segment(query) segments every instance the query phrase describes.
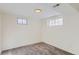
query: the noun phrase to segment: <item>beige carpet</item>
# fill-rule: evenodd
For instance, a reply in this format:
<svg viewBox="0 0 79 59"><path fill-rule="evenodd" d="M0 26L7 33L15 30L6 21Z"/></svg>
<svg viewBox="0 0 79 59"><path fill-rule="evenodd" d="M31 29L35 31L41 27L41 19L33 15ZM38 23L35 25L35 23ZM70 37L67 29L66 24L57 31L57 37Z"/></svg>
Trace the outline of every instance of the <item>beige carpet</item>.
<svg viewBox="0 0 79 59"><path fill-rule="evenodd" d="M37 43L32 45L24 46L12 49L6 50L2 52L2 55L73 55L71 53L64 51L55 47L45 43L41 42L39 43Z"/></svg>

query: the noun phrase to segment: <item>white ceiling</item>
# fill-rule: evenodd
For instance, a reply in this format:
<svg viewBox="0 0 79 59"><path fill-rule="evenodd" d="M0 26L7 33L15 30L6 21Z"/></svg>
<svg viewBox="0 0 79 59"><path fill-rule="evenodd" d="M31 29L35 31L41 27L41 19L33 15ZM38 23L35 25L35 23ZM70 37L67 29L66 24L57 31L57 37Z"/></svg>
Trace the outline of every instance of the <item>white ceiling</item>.
<svg viewBox="0 0 79 59"><path fill-rule="evenodd" d="M71 3L70 5L74 8L79 11L79 3Z"/></svg>
<svg viewBox="0 0 79 59"><path fill-rule="evenodd" d="M58 14L60 14L54 10L53 10L52 6L56 4L53 3L52 4L50 3L0 3L0 12L2 13L6 13L16 15L28 17L29 16L33 18L39 18L37 19L51 16ZM37 8L42 9L42 12L40 13L36 13L35 14L34 9L39 9Z"/></svg>

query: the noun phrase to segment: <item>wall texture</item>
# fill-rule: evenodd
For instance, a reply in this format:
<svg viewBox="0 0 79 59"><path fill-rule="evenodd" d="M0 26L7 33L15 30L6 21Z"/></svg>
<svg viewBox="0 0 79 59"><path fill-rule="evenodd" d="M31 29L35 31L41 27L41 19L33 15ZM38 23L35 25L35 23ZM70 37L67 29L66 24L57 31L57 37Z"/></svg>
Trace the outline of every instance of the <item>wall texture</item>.
<svg viewBox="0 0 79 59"><path fill-rule="evenodd" d="M20 25L16 24L16 20L17 16L5 14L3 16L3 50L10 49L10 48L14 48L26 45L34 43L40 42L40 20L34 19L35 20L31 19L28 19L29 24L27 25Z"/></svg>
<svg viewBox="0 0 79 59"><path fill-rule="evenodd" d="M70 6L65 4L64 4L59 7L55 8L55 10L59 12L63 15L64 21L64 25L59 27L49 27L47 26L47 22L46 21L48 20L42 20L42 40L47 43L60 48L61 49L63 49L70 52L74 54L79 54L79 12L78 12Z"/></svg>

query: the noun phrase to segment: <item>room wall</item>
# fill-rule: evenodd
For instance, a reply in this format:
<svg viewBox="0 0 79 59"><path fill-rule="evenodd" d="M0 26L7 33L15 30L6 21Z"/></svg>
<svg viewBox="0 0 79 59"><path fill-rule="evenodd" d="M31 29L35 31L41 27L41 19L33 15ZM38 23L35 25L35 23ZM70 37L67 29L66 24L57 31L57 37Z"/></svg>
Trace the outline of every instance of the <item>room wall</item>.
<svg viewBox="0 0 79 59"><path fill-rule="evenodd" d="M0 12L0 53L1 55L2 47L2 38L3 40L2 33L3 33L2 30L3 30L2 27L2 16Z"/></svg>
<svg viewBox="0 0 79 59"><path fill-rule="evenodd" d="M1 31L2 29L1 24L2 26L1 19L1 14L0 17L0 55L1 53L1 46L2 34L1 36L2 32Z"/></svg>
<svg viewBox="0 0 79 59"><path fill-rule="evenodd" d="M63 16L64 21L64 25L63 26L55 27L48 27L47 24L47 20L45 19L46 20L42 20L42 31L41 29L42 33L41 31L42 35L41 34L43 42L45 42L49 44L64 50L70 52L74 54L79 54L79 11L76 10L70 6L66 4L62 4L62 5L59 6L61 7L53 8L58 12L60 12Z"/></svg>
<svg viewBox="0 0 79 59"><path fill-rule="evenodd" d="M34 19L29 18L28 20L29 24L27 25L20 25L16 24L16 19L18 16L6 14L3 14L3 50L5 50L18 47L26 45L35 43L40 42L40 20Z"/></svg>

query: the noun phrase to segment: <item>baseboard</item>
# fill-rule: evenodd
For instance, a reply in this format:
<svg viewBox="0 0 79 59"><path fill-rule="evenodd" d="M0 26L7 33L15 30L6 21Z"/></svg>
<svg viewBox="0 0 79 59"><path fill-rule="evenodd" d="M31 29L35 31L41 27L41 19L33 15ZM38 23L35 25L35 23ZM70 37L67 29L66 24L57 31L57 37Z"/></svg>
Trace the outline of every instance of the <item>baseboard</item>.
<svg viewBox="0 0 79 59"><path fill-rule="evenodd" d="M34 44L42 42L40 41L36 42L31 42L26 44L20 45L13 47L5 49L2 49L2 51L12 49L24 46Z"/></svg>
<svg viewBox="0 0 79 59"><path fill-rule="evenodd" d="M64 49L57 46L53 44L54 45L47 43L49 42L43 42L45 43L55 47L59 49L68 53L70 53L70 55L77 55L73 53Z"/></svg>

